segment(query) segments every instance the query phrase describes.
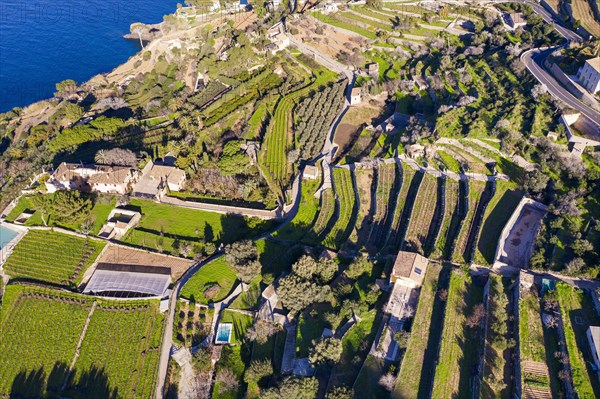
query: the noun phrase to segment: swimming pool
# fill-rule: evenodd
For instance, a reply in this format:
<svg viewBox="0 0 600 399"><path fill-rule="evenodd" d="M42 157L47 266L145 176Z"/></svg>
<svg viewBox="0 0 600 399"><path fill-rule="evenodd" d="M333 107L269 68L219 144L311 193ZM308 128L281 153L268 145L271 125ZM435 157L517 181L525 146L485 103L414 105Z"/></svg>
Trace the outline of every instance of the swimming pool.
<svg viewBox="0 0 600 399"><path fill-rule="evenodd" d="M216 336L215 343L219 344L220 343L229 343L230 341L232 329L232 324L230 323L221 323L218 327Z"/></svg>
<svg viewBox="0 0 600 399"><path fill-rule="evenodd" d="M17 236L18 232L6 226L7 225L0 224L0 249L1 249L7 244L11 241Z"/></svg>

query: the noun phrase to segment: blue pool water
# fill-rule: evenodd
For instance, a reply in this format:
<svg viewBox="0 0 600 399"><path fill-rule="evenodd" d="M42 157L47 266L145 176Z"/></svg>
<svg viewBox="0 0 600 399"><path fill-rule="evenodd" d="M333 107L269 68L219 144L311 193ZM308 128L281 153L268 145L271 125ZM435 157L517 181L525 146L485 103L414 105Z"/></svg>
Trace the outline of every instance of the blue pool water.
<svg viewBox="0 0 600 399"><path fill-rule="evenodd" d="M108 72L125 61L138 50L139 42L126 40L121 36L128 33L132 22L156 23L161 21L163 16L174 12L177 0L0 0L0 112L4 112L16 106L22 106L52 96L56 83L65 79L72 79L80 83L99 73Z"/></svg>
<svg viewBox="0 0 600 399"><path fill-rule="evenodd" d="M0 250L14 238L19 234L15 231L1 224L0 225Z"/></svg>
<svg viewBox="0 0 600 399"><path fill-rule="evenodd" d="M219 343L229 343L232 329L232 325L227 323L225 324L219 324L217 333L216 342Z"/></svg>

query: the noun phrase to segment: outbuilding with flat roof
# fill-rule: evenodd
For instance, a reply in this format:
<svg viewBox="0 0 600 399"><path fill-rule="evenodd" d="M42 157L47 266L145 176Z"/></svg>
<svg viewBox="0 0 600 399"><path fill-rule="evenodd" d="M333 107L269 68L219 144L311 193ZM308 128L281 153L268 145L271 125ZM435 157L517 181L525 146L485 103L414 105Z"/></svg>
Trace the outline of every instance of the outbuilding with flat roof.
<svg viewBox="0 0 600 399"><path fill-rule="evenodd" d="M428 265L428 259L417 253L404 251L400 251L396 258L390 278L390 283L399 284L412 288L417 288L422 285Z"/></svg>

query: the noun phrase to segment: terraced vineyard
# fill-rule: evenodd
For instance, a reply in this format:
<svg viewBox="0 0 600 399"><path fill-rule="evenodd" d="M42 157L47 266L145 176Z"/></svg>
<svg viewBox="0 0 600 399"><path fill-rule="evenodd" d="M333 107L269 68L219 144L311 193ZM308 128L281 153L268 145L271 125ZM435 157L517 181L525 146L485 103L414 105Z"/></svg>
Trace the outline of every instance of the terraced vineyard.
<svg viewBox="0 0 600 399"><path fill-rule="evenodd" d="M301 189L302 193L298 210L291 222L276 232L275 237L285 240L296 241L300 241L309 230L318 214L320 205L319 198L314 197L321 184L320 180L313 181L303 180Z"/></svg>
<svg viewBox="0 0 600 399"><path fill-rule="evenodd" d="M394 244L396 239L396 235L400 228L401 218L406 202L411 183L416 173L415 170L405 164L401 164L401 182L396 200L396 204L392 218L390 229L386 241L386 245L388 248Z"/></svg>
<svg viewBox="0 0 600 399"><path fill-rule="evenodd" d="M104 246L104 241L86 238L86 239L67 234L42 230L30 230L16 246L4 266L6 273L13 279L25 279L72 287L76 287L81 281L84 272L94 261Z"/></svg>
<svg viewBox="0 0 600 399"><path fill-rule="evenodd" d="M467 262L466 254L465 254L473 220L482 194L485 188L485 184L486 183L474 180L469 180L469 189L467 206L467 210L464 217L461 222L460 231L457 238L455 247L452 256L452 260L458 262Z"/></svg>
<svg viewBox="0 0 600 399"><path fill-rule="evenodd" d="M406 186L403 179L403 185L400 191L399 197L388 243L388 247L393 253L403 246L404 241L409 223L411 218L413 208L415 203L415 199L420 189L425 173L421 172L415 172L413 177L411 180L410 185ZM404 171L412 168L406 165L402 167ZM398 208L402 208L400 214Z"/></svg>
<svg viewBox="0 0 600 399"><path fill-rule="evenodd" d="M392 193L395 192L394 187L396 180L396 174L397 166L394 164L383 164L376 170L377 181L375 210L370 238L370 247L379 249L384 246L386 237L389 230L390 218L394 210L395 202L392 198Z"/></svg>
<svg viewBox="0 0 600 399"><path fill-rule="evenodd" d="M572 371L573 385L579 398L587 398L600 397L600 384L596 372L592 369L593 359L590 352L586 333L589 325L600 326L600 320L596 314L591 300L587 294L581 290L563 283L558 283L556 288L558 296L564 329L564 334Z"/></svg>
<svg viewBox="0 0 600 399"><path fill-rule="evenodd" d="M158 301L96 301L90 297L47 289L9 285L3 298L0 329L3 333L0 337L0 396L7 397L45 397L48 392L53 396L63 396L75 398L111 398L115 397L144 398L151 397L155 386L163 327L163 317L158 313ZM81 349L77 358L75 354L82 335ZM69 369L75 359L74 367L69 374ZM84 326L89 318L89 325L86 331Z"/></svg>
<svg viewBox="0 0 600 399"><path fill-rule="evenodd" d="M309 233L307 235L303 241L309 244L318 245L331 229L331 222L336 210L336 201L333 189L326 189L321 194L321 204L319 213L317 218Z"/></svg>
<svg viewBox="0 0 600 399"><path fill-rule="evenodd" d="M460 270L456 270L452 274L450 279L444 324L438 362L436 368L432 397L441 398L470 397L472 390L472 371L477 365L479 359L481 327L471 328L466 326L467 316L472 314L476 305L481 304L483 297L483 288L471 281L471 277Z"/></svg>
<svg viewBox="0 0 600 399"><path fill-rule="evenodd" d="M359 201L359 208L356 223L350 238L350 245L356 249L360 249L367 243L368 235L370 231L372 222L370 213L373 205L372 191L372 187L374 180L374 171L371 169L357 169L355 172Z"/></svg>
<svg viewBox="0 0 600 399"><path fill-rule="evenodd" d="M101 303L95 309L87 330L75 368L66 391L73 398L108 398L117 393L119 397L138 398L148 398L153 396L160 357L160 349L163 327L163 317L158 311L158 301L143 301L136 303ZM79 384L96 376L96 380L91 383L82 396ZM97 374L103 375L107 382L105 385Z"/></svg>
<svg viewBox="0 0 600 399"><path fill-rule="evenodd" d="M442 268L436 264L429 264L426 276L419 295L419 300L414 320L412 324L410 338L402 361L395 388L392 394L392 399L410 399L426 397L429 390L423 382L431 374L428 366L433 365L435 358L431 355L433 347L433 336L438 330L436 324L443 316L443 307L441 301L436 299L440 275Z"/></svg>
<svg viewBox="0 0 600 399"><path fill-rule="evenodd" d="M335 219L335 223L323 242L326 247L334 249L339 249L347 240L354 225L358 209L356 201L355 190L351 170L340 168L335 168L333 171L333 184L335 189L337 206L338 211Z"/></svg>
<svg viewBox="0 0 600 399"><path fill-rule="evenodd" d="M292 125L292 110L299 99L307 95L309 92L327 84L331 83L337 79L337 75L325 69L315 71L316 79L312 82L287 95L282 98L276 108L270 125L265 136L259 159L261 164L266 170L276 185L279 189L286 184L291 172L288 167L287 153L292 143L291 127Z"/></svg>
<svg viewBox="0 0 600 399"><path fill-rule="evenodd" d="M414 252L418 252L424 255L424 250L428 235L434 224L433 218L438 201L438 179L426 173L423 178L417 197L416 197L409 223L404 244L405 249Z"/></svg>
<svg viewBox="0 0 600 399"><path fill-rule="evenodd" d="M459 207L459 183L456 181L448 178L445 182L445 201L444 212L440 228L433 252L431 255L432 258L441 259L447 251L447 248L454 238L453 233L456 233L450 229L453 219L458 219Z"/></svg>

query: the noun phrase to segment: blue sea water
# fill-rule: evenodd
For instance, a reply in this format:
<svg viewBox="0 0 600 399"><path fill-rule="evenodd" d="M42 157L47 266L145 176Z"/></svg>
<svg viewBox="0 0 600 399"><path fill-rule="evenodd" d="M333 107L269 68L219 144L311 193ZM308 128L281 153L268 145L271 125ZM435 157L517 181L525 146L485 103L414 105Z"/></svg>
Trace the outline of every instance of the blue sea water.
<svg viewBox="0 0 600 399"><path fill-rule="evenodd" d="M55 84L65 79L72 79L80 83L99 73L109 72L139 50L139 42L126 40L122 36L128 32L132 22L159 23L163 16L175 12L177 1L171 0L0 0L0 112L4 112L16 106L23 106L35 101L51 97L55 90Z"/></svg>

